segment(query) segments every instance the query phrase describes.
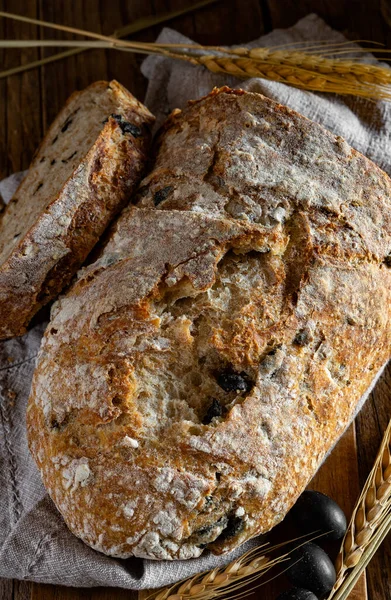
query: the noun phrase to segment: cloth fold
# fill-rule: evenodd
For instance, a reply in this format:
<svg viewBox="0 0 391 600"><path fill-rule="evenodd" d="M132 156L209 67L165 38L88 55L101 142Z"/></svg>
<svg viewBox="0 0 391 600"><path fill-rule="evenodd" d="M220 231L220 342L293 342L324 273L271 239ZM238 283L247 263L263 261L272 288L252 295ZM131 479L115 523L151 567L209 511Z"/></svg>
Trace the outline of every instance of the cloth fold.
<svg viewBox="0 0 391 600"><path fill-rule="evenodd" d="M217 557L207 554L197 559L173 562L136 559L118 560L107 557L91 549L70 533L42 485L38 471L28 451L25 426L25 411L37 353L46 322L37 322L25 336L0 343L0 577L23 579L72 586L115 586L133 589L144 589L167 585L196 573L228 562L259 542L256 538L225 557ZM214 86L228 85L262 93L320 123L332 132L342 136L355 148L370 158L387 172L391 174L391 105L384 102L374 103L358 98L329 95L319 95L261 79L251 79L244 82L228 76L212 73L203 68L162 57L150 56L143 62L142 71L149 81L145 103L157 117L157 128L173 108L184 106L187 101L208 94ZM309 15L290 29L275 31L251 43L248 47L275 45L301 41L346 41L341 34L332 30L317 15ZM0 193L5 202L9 201L23 174L16 174L0 183ZM170 29L164 29L157 40L161 42L190 42L187 38ZM369 55L365 55L365 61L376 61Z"/></svg>

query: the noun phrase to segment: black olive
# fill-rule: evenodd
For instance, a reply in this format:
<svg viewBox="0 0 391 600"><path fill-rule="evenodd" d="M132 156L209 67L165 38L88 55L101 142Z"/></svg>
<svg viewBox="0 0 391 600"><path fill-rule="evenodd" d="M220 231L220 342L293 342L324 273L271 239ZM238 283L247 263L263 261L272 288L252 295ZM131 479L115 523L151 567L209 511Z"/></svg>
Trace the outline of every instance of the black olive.
<svg viewBox="0 0 391 600"><path fill-rule="evenodd" d="M313 543L309 542L295 550L290 557L290 565L286 572L288 579L295 585L309 590L321 598L331 591L336 581L336 573L333 564L328 556L320 547Z"/></svg>
<svg viewBox="0 0 391 600"><path fill-rule="evenodd" d="M229 517L227 525L219 536L218 540L223 540L234 537L236 535L244 528L244 521L239 517Z"/></svg>
<svg viewBox="0 0 391 600"><path fill-rule="evenodd" d="M237 373L231 370L226 370L217 375L217 383L224 391L229 392L233 391L240 392L247 392L251 390L252 384L245 372Z"/></svg>
<svg viewBox="0 0 391 600"><path fill-rule="evenodd" d="M309 590L301 588L293 588L282 593L278 596L277 600L318 600L314 593Z"/></svg>
<svg viewBox="0 0 391 600"><path fill-rule="evenodd" d="M124 134L129 133L134 137L136 138L142 136L142 130L137 126L131 123L126 121L123 121L119 123L121 129Z"/></svg>
<svg viewBox="0 0 391 600"><path fill-rule="evenodd" d="M172 186L167 186L161 189L156 192L155 193L153 198L154 202L154 205L157 206L162 202L167 199L168 195L169 195L173 188Z"/></svg>
<svg viewBox="0 0 391 600"><path fill-rule="evenodd" d="M69 119L66 121L61 129L61 132L64 133L68 128L71 124L72 123L72 119L67 118Z"/></svg>
<svg viewBox="0 0 391 600"><path fill-rule="evenodd" d="M300 532L304 534L310 534L315 532L324 534L321 539L337 540L343 537L346 531L347 525L346 518L342 510L335 501L320 492L314 491L304 491L290 512L290 516L295 523Z"/></svg>
<svg viewBox="0 0 391 600"><path fill-rule="evenodd" d="M68 158L64 159L61 160L61 162L65 164L74 157L77 153L77 151L74 151Z"/></svg>
<svg viewBox="0 0 391 600"><path fill-rule="evenodd" d="M110 116L116 120L121 129L124 134L129 133L134 137L136 138L141 136L142 134L142 130L137 126L129 122L124 120L122 115L118 114L113 114Z"/></svg>
<svg viewBox="0 0 391 600"><path fill-rule="evenodd" d="M303 329L302 329L297 332L297 333L293 341L294 344L300 346L304 346L308 344L310 340L309 339L309 334L307 330Z"/></svg>
<svg viewBox="0 0 391 600"><path fill-rule="evenodd" d="M225 528L228 524L229 522L226 516L222 516L218 521L209 525L204 526L197 530L195 533L198 537L202 537L207 536L212 533L215 529L219 527L223 527Z"/></svg>
<svg viewBox="0 0 391 600"><path fill-rule="evenodd" d="M223 413L223 408L220 402L216 399L212 399L212 402L207 411L202 421L203 424L207 424L211 423L212 419L216 417L221 417Z"/></svg>
<svg viewBox="0 0 391 600"><path fill-rule="evenodd" d="M384 263L387 267L391 267L391 254L389 254L389 255L385 257L383 263L384 261Z"/></svg>

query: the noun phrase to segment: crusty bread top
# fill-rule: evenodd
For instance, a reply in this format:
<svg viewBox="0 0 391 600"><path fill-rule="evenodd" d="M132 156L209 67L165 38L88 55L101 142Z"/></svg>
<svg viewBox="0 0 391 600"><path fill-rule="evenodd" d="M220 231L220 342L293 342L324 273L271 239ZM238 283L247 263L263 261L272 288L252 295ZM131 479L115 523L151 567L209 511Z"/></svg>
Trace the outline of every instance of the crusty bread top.
<svg viewBox="0 0 391 600"><path fill-rule="evenodd" d="M224 553L257 533L270 529L285 515L351 417L359 399L390 354L391 346L391 185L388 176L341 140L298 114L259 95L221 89L171 116L157 141L155 166L139 188L138 206L125 209L98 261L82 270L70 291L56 303L41 349L27 412L29 443L50 494L73 532L93 547L115 556L141 556L160 559L197 557L205 548Z"/></svg>
<svg viewBox="0 0 391 600"><path fill-rule="evenodd" d="M341 255L344 250L362 257L372 255L381 260L391 252L390 236L391 216L387 209L390 203L390 179L374 164L349 146L341 137L330 134L327 130L288 108L266 99L259 103L259 95L237 91L226 92L212 93L204 99L190 103L184 111L174 111L162 129L156 162L153 169L140 186L140 206L169 210L174 209L200 211L273 227L286 222L297 208L308 212L320 222L314 233L321 243ZM329 218L333 220L336 231L324 231ZM236 117L230 123L225 116L225 112Z"/></svg>

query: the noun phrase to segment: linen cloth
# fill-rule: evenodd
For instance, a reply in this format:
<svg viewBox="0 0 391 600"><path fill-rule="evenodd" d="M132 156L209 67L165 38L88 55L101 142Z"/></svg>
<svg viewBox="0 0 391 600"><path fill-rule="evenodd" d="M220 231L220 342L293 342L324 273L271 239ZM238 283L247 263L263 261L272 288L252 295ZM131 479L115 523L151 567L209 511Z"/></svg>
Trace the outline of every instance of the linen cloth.
<svg viewBox="0 0 391 600"><path fill-rule="evenodd" d="M135 558L120 560L107 557L91 549L69 532L41 483L39 473L28 451L25 426L25 411L37 353L46 322L39 322L33 326L25 336L0 343L0 577L23 579L72 586L115 586L134 589L158 587L169 584L198 572L226 563L260 541L252 540L233 553L219 558L208 555L186 561L152 561ZM354 147L370 158L386 171L391 174L391 105L384 102L373 103L359 98L316 94L292 88L282 84L259 79L239 81L232 77L214 74L203 68L161 57L149 57L143 62L142 71L149 81L145 103L157 117L157 128L173 108L183 106L188 99L194 99L206 94L215 86L228 85L258 92L287 105L321 124L334 133L342 136ZM330 29L317 15L309 15L290 29L273 31L248 46L283 44L308 40L344 41L344 36ZM17 174L0 183L0 192L5 202L9 200L23 174ZM175 42L188 42L187 38L169 29L164 29L158 41ZM370 55L366 60L375 61Z"/></svg>

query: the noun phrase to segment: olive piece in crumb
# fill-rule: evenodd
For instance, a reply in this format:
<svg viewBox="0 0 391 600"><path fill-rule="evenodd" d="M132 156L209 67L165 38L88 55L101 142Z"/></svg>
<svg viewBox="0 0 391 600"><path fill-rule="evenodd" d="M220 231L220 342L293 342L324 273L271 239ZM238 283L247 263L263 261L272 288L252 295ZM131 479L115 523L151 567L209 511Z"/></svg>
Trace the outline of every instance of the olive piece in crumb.
<svg viewBox="0 0 391 600"><path fill-rule="evenodd" d="M124 119L122 115L118 114L112 114L111 117L115 119L121 129L123 134L129 133L134 137L136 138L142 136L142 132L141 128L136 125L125 120Z"/></svg>
<svg viewBox="0 0 391 600"><path fill-rule="evenodd" d="M314 593L309 590L302 588L298 588L296 587L281 593L277 598L277 600L318 600Z"/></svg>
<svg viewBox="0 0 391 600"><path fill-rule="evenodd" d="M304 346L308 344L310 340L309 332L305 329L300 329L297 333L292 343L298 346Z"/></svg>
<svg viewBox="0 0 391 600"><path fill-rule="evenodd" d="M245 372L238 373L231 370L226 370L217 375L217 383L224 391L229 392L235 391L239 393L240 392L248 392L252 389L252 384Z"/></svg>
<svg viewBox="0 0 391 600"><path fill-rule="evenodd" d="M153 201L155 206L158 206L161 202L165 201L173 189L173 187L171 186L167 186L163 188L154 193Z"/></svg>
<svg viewBox="0 0 391 600"><path fill-rule="evenodd" d="M242 531L244 527L244 520L239 517L234 516L228 519L227 525L219 536L218 540L223 540L228 539L233 537Z"/></svg>
<svg viewBox="0 0 391 600"><path fill-rule="evenodd" d="M121 129L124 134L129 133L135 138L140 137L142 136L142 132L141 128L133 124L126 121L123 121L119 123Z"/></svg>
<svg viewBox="0 0 391 600"><path fill-rule="evenodd" d="M202 421L203 424L208 424L216 417L221 417L223 414L223 408L220 402L216 399L212 399L212 402L208 408L208 409Z"/></svg>

